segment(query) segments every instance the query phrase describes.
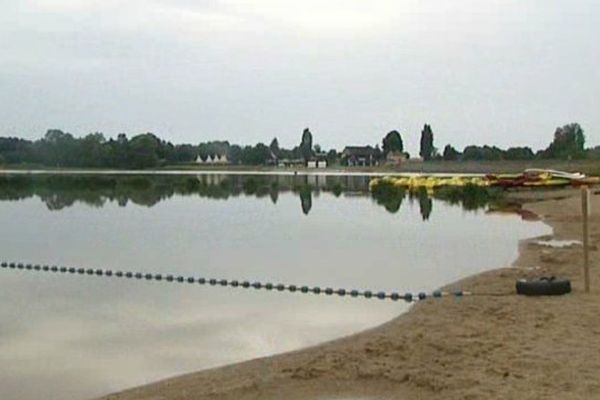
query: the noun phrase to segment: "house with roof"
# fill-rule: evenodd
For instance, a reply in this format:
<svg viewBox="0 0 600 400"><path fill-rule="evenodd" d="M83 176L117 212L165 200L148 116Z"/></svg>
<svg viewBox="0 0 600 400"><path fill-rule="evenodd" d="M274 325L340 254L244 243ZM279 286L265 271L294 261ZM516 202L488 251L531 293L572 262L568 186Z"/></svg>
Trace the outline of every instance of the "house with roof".
<svg viewBox="0 0 600 400"><path fill-rule="evenodd" d="M385 158L385 162L387 165L391 165L395 166L400 165L404 162L408 160L408 156L407 153L402 152L398 151L389 151L386 156Z"/></svg>
<svg viewBox="0 0 600 400"><path fill-rule="evenodd" d="M379 165L383 155L379 148L370 146L346 146L341 154L341 160L343 165L352 166L372 166Z"/></svg>

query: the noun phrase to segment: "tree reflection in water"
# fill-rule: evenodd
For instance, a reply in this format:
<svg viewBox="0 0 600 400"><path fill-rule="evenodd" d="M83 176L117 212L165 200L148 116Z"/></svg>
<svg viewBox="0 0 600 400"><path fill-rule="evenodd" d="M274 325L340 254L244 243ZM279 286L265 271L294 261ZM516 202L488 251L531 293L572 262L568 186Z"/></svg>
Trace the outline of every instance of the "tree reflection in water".
<svg viewBox="0 0 600 400"><path fill-rule="evenodd" d="M441 200L452 204L460 205L467 210L485 209L498 195L485 188L467 186L460 188L441 188L432 193L422 190L411 192L402 187L388 186L379 186L373 193L369 193L369 176L278 175L235 175L201 174L196 175L135 175L131 176L113 175L12 175L0 176L0 201L15 201L36 197L43 201L49 210L58 211L80 203L99 208L112 201L123 208L131 203L141 206L151 207L164 200L177 196L195 196L218 200L225 200L241 196L250 196L258 198L269 197L273 204L277 204L280 193L289 192L299 196L302 213L309 215L313 204L313 196L323 192L337 196L370 196L376 204L383 206L389 213L398 213L405 198L417 199L423 220L428 220L432 213L433 199Z"/></svg>

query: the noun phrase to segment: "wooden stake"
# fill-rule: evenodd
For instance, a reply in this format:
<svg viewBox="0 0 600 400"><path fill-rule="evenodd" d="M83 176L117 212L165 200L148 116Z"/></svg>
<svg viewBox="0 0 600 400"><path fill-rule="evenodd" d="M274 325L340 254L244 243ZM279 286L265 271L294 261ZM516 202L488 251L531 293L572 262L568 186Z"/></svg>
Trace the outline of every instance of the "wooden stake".
<svg viewBox="0 0 600 400"><path fill-rule="evenodd" d="M589 262L589 225L588 220L590 212L590 189L586 186L582 186L581 190L582 206L583 232L584 269L584 278L585 292L588 293L590 292L590 285Z"/></svg>

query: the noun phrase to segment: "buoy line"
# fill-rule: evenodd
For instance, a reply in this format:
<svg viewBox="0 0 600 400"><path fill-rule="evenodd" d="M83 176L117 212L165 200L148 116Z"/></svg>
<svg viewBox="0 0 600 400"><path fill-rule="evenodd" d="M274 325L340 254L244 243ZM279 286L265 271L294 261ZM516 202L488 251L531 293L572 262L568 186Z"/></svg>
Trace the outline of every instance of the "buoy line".
<svg viewBox="0 0 600 400"><path fill-rule="evenodd" d="M0 262L0 268L6 269L81 275L111 278L145 280L169 283L183 283L249 289L261 289L269 291L286 291L294 293L334 295L345 297L399 301L413 302L425 300L429 298L458 297L473 295L471 292L459 290L450 292L437 290L430 293L421 292L415 293L405 293L365 290L348 289L314 286L302 286L291 284L283 284L265 283L257 281L251 282L247 280L232 280L198 277L158 273L149 273L104 269L80 268L9 262Z"/></svg>

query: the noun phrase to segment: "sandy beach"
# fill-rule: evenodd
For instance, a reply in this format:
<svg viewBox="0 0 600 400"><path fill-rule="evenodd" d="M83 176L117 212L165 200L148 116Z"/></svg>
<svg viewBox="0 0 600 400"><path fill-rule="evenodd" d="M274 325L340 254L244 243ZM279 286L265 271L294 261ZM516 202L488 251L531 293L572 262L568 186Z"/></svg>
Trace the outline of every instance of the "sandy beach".
<svg viewBox="0 0 600 400"><path fill-rule="evenodd" d="M592 196L590 227L591 294L583 293L582 248L578 243L563 247L552 247L539 244L540 240L581 240L581 201L574 191L562 193L566 198L526 203L524 207L537 215L554 230L549 237L529 239L520 243L520 255L513 265L467 278L446 287L472 291L475 295L458 299L448 298L424 301L413 306L410 311L383 325L355 335L303 350L245 362L225 367L192 373L106 396L104 400L279 399L527 399L585 399L600 398L600 281L597 271L600 255L597 244L600 239L600 213L600 195ZM574 292L568 296L523 298L514 294L515 279L551 275L571 279Z"/></svg>

